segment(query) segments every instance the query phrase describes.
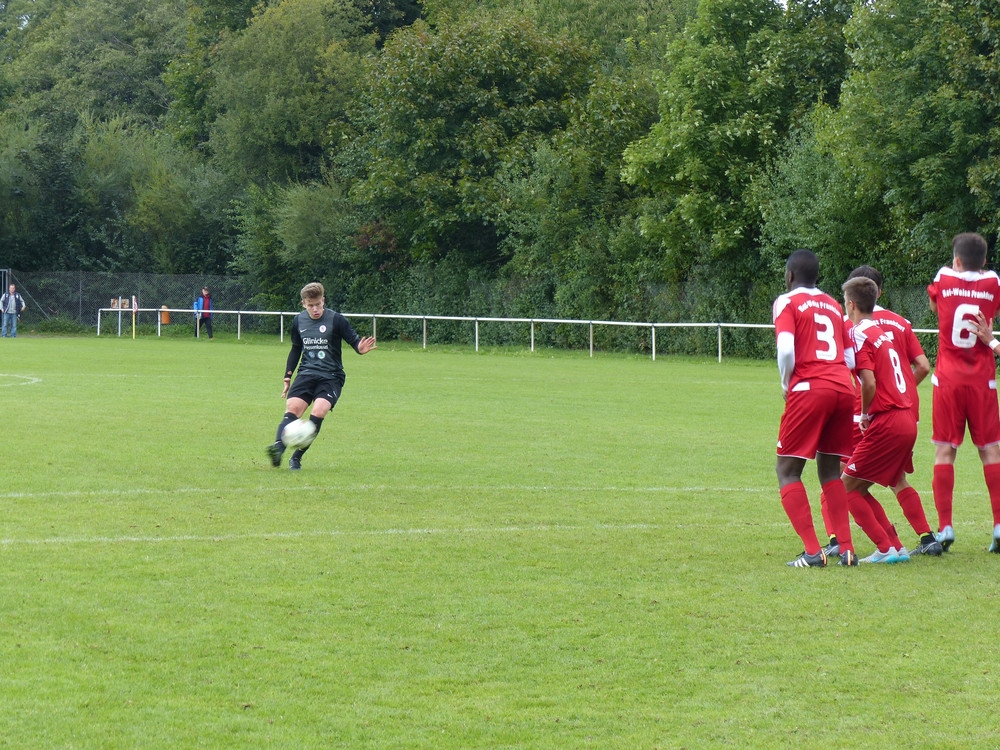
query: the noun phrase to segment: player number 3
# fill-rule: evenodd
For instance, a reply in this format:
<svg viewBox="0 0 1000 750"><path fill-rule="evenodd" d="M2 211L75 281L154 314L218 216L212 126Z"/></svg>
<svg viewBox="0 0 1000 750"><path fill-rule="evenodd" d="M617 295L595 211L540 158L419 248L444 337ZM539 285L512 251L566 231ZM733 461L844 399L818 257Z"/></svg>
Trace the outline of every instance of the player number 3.
<svg viewBox="0 0 1000 750"><path fill-rule="evenodd" d="M816 353L817 360L825 361L836 361L838 354L837 342L834 333L835 330L833 322L829 316L819 313L814 313L814 322L816 326L816 336L820 344L825 344L827 348L817 348Z"/></svg>

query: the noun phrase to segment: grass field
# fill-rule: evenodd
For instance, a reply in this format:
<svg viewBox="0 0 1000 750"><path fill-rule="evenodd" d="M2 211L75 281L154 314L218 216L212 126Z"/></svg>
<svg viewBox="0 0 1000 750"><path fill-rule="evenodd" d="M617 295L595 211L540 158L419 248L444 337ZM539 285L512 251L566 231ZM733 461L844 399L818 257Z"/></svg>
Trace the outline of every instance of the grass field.
<svg viewBox="0 0 1000 750"><path fill-rule="evenodd" d="M0 343L0 565L0 747L676 748L685 747L968 747L994 745L1000 677L996 620L1000 557L984 552L992 525L979 462L969 445L959 452L955 516L958 542L944 558L856 569L794 570L784 566L801 548L779 504L773 467L776 430L782 405L774 363L510 351L424 350L386 343L364 358L345 351L345 394L297 473L269 467L263 452L283 411L280 376L288 346L272 341L20 337ZM932 520L929 382L914 480ZM887 490L879 494L900 529L906 522ZM817 507L815 468L806 468L811 499ZM857 531L862 555L872 550Z"/></svg>

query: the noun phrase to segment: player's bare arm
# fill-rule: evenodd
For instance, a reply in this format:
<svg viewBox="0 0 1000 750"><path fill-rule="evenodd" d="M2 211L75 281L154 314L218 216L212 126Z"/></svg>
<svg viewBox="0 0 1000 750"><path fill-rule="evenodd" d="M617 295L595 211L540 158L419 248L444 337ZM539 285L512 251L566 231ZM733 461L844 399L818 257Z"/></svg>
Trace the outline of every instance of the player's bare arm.
<svg viewBox="0 0 1000 750"><path fill-rule="evenodd" d="M859 426L862 431L867 430L870 425L870 420L868 412L870 406L874 398L876 389L876 383L874 372L868 369L861 369L856 372L861 383L862 403L862 409L861 420Z"/></svg>
<svg viewBox="0 0 1000 750"><path fill-rule="evenodd" d="M924 380L931 370L930 362L926 355L920 354L911 361L911 367L914 377L915 382L918 386Z"/></svg>

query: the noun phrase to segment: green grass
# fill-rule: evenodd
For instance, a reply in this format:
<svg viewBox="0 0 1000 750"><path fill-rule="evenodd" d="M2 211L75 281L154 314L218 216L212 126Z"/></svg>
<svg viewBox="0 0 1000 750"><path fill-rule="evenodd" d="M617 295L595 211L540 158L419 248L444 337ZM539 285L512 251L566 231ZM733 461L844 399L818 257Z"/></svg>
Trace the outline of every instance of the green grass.
<svg viewBox="0 0 1000 750"><path fill-rule="evenodd" d="M270 468L263 452L283 411L280 377L288 347L273 341L21 337L0 343L0 477L0 706L2 747L577 748L978 746L993 742L992 711L1000 686L995 630L999 557L984 553L991 525L981 469L970 445L959 452L955 516L958 541L946 558L859 569L792 570L783 565L801 549L779 503L773 466L781 398L773 363L515 351L415 348L387 343L365 358L345 351L348 379L343 398L297 473ZM929 382L914 481L932 520ZM878 494L900 529L906 523L887 490ZM819 503L813 465L805 475L814 507ZM872 548L857 530L862 555Z"/></svg>

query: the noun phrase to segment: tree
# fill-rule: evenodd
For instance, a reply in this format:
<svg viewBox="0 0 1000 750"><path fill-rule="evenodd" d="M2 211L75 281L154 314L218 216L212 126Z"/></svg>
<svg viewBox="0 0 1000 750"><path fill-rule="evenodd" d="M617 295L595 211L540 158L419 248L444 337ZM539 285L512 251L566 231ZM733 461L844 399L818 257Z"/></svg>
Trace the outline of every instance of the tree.
<svg viewBox="0 0 1000 750"><path fill-rule="evenodd" d="M557 317L644 317L652 315L646 288L658 280L655 245L639 236L636 227L636 191L621 181L622 154L627 144L648 131L656 117L656 92L639 67L630 71L618 70L615 75L598 75L587 94L573 105L568 126L536 150L529 173L511 181L502 219L505 249L513 257L505 270L508 288L518 290L513 302L515 314Z"/></svg>
<svg viewBox="0 0 1000 750"><path fill-rule="evenodd" d="M233 39L268 10L268 6L278 6L278 2L262 2L258 0L199 0L188 4L188 35L184 52L172 61L164 79L171 94L170 129L187 145L194 147L208 140L210 127L220 113L210 99L212 89L217 87L215 66L218 49L236 45ZM419 8L414 0L354 0L353 7L363 20L364 27L359 33L373 31L379 44L397 27L408 25L419 16ZM268 46L268 35L274 33L285 34L284 43L294 42L287 34L265 23L251 35L255 39L246 46L256 45ZM289 55L303 51L292 44L288 47ZM305 35L314 39L317 29L306 29ZM310 59L316 56L315 50L306 50ZM275 9L276 13L285 14L288 9ZM253 50L248 50L251 65L253 61ZM341 3L345 10L351 3ZM217 85L225 88L225 81Z"/></svg>
<svg viewBox="0 0 1000 750"><path fill-rule="evenodd" d="M781 292L784 265L790 252L801 247L812 249L820 256L823 272L821 283L828 292L839 294L839 283L860 263L875 265L890 279L899 270L898 255L885 240L891 233L881 185L859 179L842 157L841 145L824 134L831 132L825 122L835 115L832 109L823 107L816 110L808 123L791 138L782 154L773 161L770 169L756 178L748 199L760 209L762 219L761 250L762 266L772 269L768 276L774 280L774 292Z"/></svg>
<svg viewBox="0 0 1000 750"><path fill-rule="evenodd" d="M817 108L810 128L767 179L771 190L759 200L766 209L765 239L775 262L803 237L810 237L829 268L844 273L860 261L875 262L891 280L926 279L948 259L950 237L961 231L978 230L992 236L1000 226L1000 205L996 165L1000 135L1000 91L994 30L999 19L988 3L901 2L886 0L859 6L845 31L854 66L842 89L839 107Z"/></svg>
<svg viewBox="0 0 1000 750"><path fill-rule="evenodd" d="M46 196L62 196L66 188L65 176L57 169L58 159L53 159L54 145L45 128L44 123L22 116L16 116L5 113L0 116L0 266L28 270L58 267L57 244L53 240L58 224L51 223Z"/></svg>
<svg viewBox="0 0 1000 750"><path fill-rule="evenodd" d="M540 29L549 34L571 34L577 39L595 43L601 48L607 58L611 58L624 40L639 42L657 33L665 32L671 36L682 28L687 20L694 16L698 0L619 0L615 2L599 2L594 0L480 0L471 4L467 0L423 0L422 5L425 18L434 26L441 27L454 24L464 17L488 15L499 12L512 12L529 19Z"/></svg>
<svg viewBox="0 0 1000 750"><path fill-rule="evenodd" d="M260 0L201 0L188 3L188 23L184 51L171 61L162 78L171 96L170 109L168 113L168 126L177 138L189 147L195 147L208 139L208 126L215 116L208 106L207 98L212 79L212 49L223 32L240 30L246 26Z"/></svg>
<svg viewBox="0 0 1000 750"><path fill-rule="evenodd" d="M8 10L3 13L7 28L2 45L6 62L3 75L8 93L5 108L15 107L32 116L45 118L54 129L64 131L71 129L82 112L101 119L124 115L137 122L155 123L168 111L168 95L160 77L171 59L183 48L185 17L182 0L149 3L138 0L82 0L76 3L40 4L40 13L18 6L23 11Z"/></svg>
<svg viewBox="0 0 1000 750"><path fill-rule="evenodd" d="M642 231L661 245L667 280L693 282L705 287L702 315L744 317L769 294L756 289L760 213L748 198L750 185L779 151L788 134L815 100L836 93L844 70L836 64L823 62L831 53L829 16L814 11L819 4L790 2L787 11L772 0L703 0L696 18L669 50L669 71L663 85L660 102L660 120L645 137L631 144L626 152L624 177L647 193L642 214ZM808 65L808 52L818 57Z"/></svg>
<svg viewBox="0 0 1000 750"><path fill-rule="evenodd" d="M373 49L374 39L366 30L366 21L351 0L285 0L281 3L259 9L244 31L224 34L216 49L212 83L208 98L211 109L218 114L209 128L209 146L216 164L240 182L250 180L260 185L317 179L322 175L323 158L327 150L339 148L341 131L333 124L345 121L348 101L362 79L362 57Z"/></svg>
<svg viewBox="0 0 1000 750"><path fill-rule="evenodd" d="M75 130L70 152L75 158L71 196L73 234L66 243L67 267L138 270L165 273L219 272L225 267L228 231L225 209L228 198L224 182L193 154L177 148L170 138L133 127L124 119L98 122L85 118Z"/></svg>
<svg viewBox="0 0 1000 750"><path fill-rule="evenodd" d="M699 263L733 268L753 245L753 219L742 198L755 170L780 142L784 125L782 105L784 82L770 75L766 55L769 41L779 32L782 10L771 0L705 0L696 19L671 48L669 59L671 66L660 100L660 120L646 137L630 145L625 156L625 178L648 192L643 218L644 231L661 242L672 277L684 277Z"/></svg>
<svg viewBox="0 0 1000 750"><path fill-rule="evenodd" d="M588 50L564 37L550 37L523 18L503 14L473 19L435 31L420 22L391 36L368 76L354 121L359 135L340 161L345 173L358 179L352 191L368 218L384 222L414 259L437 259L453 251L465 256L474 266L501 262L497 222L505 178L528 170L536 146L567 123L571 99L584 93L592 69Z"/></svg>

